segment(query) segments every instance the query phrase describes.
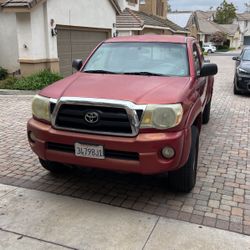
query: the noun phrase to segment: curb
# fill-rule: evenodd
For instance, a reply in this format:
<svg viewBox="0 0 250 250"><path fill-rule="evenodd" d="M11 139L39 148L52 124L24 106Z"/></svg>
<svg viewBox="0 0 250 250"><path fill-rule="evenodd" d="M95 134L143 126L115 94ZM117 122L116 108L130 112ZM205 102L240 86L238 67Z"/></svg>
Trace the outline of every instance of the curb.
<svg viewBox="0 0 250 250"><path fill-rule="evenodd" d="M0 89L0 95L34 95L38 93L38 91L26 90L16 90L4 89Z"/></svg>

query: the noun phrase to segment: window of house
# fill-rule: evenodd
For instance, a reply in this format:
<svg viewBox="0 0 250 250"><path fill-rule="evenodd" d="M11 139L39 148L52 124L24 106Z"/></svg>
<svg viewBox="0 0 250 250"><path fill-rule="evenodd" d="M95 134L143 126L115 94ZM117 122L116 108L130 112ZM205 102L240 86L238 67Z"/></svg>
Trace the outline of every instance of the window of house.
<svg viewBox="0 0 250 250"><path fill-rule="evenodd" d="M147 2L144 0L140 0L139 4L140 3L141 4L145 4Z"/></svg>

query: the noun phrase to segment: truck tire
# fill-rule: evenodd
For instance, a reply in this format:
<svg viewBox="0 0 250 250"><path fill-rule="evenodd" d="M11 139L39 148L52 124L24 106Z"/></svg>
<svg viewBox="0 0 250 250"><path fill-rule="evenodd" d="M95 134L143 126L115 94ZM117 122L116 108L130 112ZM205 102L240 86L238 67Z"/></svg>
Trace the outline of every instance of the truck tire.
<svg viewBox="0 0 250 250"><path fill-rule="evenodd" d="M71 169L71 168L63 164L56 162L55 162L44 160L40 158L39 159L39 160L42 166L43 167L47 170L51 172L52 173L65 173L70 171Z"/></svg>
<svg viewBox="0 0 250 250"><path fill-rule="evenodd" d="M203 112L202 120L203 124L207 124L209 122L210 118L211 103L211 98L210 100L206 105Z"/></svg>
<svg viewBox="0 0 250 250"><path fill-rule="evenodd" d="M181 168L176 171L170 172L169 171L168 177L168 181L169 187L177 191L183 192L187 193L191 191L195 185L196 182L197 170L198 153L199 147L199 131L197 127L193 126L192 125L191 131L192 129L192 139L190 152L188 160L186 164Z"/></svg>

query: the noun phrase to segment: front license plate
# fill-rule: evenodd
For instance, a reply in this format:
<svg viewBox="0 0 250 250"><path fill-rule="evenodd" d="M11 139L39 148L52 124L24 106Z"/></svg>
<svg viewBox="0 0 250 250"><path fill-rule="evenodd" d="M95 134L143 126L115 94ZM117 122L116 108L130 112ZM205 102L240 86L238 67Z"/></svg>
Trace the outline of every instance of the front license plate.
<svg viewBox="0 0 250 250"><path fill-rule="evenodd" d="M103 159L105 158L104 154L104 150L102 145L93 145L89 144L75 143L75 155L79 157L92 158L99 159Z"/></svg>

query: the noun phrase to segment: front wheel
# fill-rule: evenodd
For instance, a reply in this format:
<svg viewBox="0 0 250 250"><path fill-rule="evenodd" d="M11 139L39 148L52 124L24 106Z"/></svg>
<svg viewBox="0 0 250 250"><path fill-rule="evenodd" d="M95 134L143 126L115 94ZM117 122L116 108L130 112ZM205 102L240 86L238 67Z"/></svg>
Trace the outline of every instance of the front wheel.
<svg viewBox="0 0 250 250"><path fill-rule="evenodd" d="M236 79L234 82L234 87L233 91L235 95L238 95L242 93L238 90L237 91L236 83Z"/></svg>
<svg viewBox="0 0 250 250"><path fill-rule="evenodd" d="M199 147L199 131L197 127L193 126L192 125L191 131L192 129L192 139L190 152L188 160L186 164L181 168L176 171L170 172L169 171L168 178L168 182L170 187L177 191L186 192L186 193L191 191L195 185L196 182L197 170L198 153Z"/></svg>
<svg viewBox="0 0 250 250"><path fill-rule="evenodd" d="M39 159L39 160L42 166L47 170L53 173L63 173L68 172L72 169L71 168L63 164L57 162L47 161L49 160L44 160L40 158Z"/></svg>

